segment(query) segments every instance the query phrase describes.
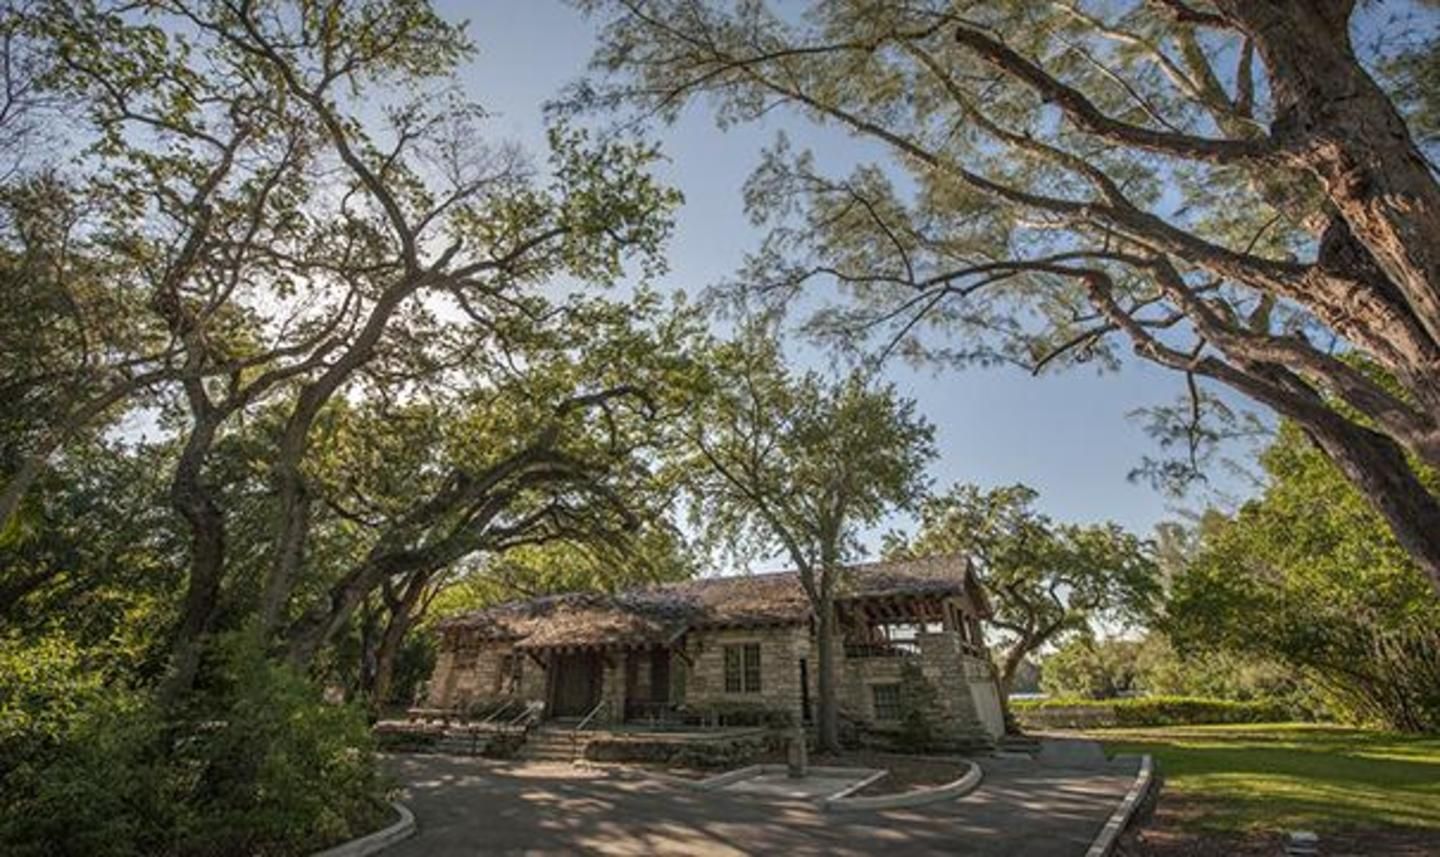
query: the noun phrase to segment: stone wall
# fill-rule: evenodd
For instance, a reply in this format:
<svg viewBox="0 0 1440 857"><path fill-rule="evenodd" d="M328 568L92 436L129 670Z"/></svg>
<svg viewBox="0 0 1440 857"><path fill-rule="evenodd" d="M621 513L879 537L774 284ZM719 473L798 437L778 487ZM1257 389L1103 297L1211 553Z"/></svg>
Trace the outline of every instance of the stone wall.
<svg viewBox="0 0 1440 857"><path fill-rule="evenodd" d="M800 662L806 660L811 706L818 701L818 656L806 625L747 628L703 629L686 634L683 651L671 654L669 701L699 712L732 706L782 711L799 720L804 717ZM891 725L878 722L874 708L874 684L900 684L902 664L914 663L937 692L937 726L959 741L1003 735L1003 721L999 699L988 662L976 654L976 640L966 643L964 636L979 636L973 628L960 629L948 614L943 631L918 635L919 655L846 658L843 639L836 637L837 701L845 716L884 729ZM441 643L426 700L431 707L450 708L495 699L504 656L515 651L509 642L488 642L457 648ZM608 720L622 717L627 698L650 699L651 659L650 650L608 651L602 661L601 699L608 701ZM724 680L724 650L727 645L759 644L761 655L761 688L759 692L726 692ZM544 702L548 699L548 671L534 658L524 655L519 696L524 700ZM631 658L636 659L633 672L626 669Z"/></svg>
<svg viewBox="0 0 1440 857"><path fill-rule="evenodd" d="M992 713L976 695L985 691L976 666L983 668L983 678L992 700L997 699L986 663L965 653L960 635L953 630L919 635L920 655L842 659L840 670L840 704L843 712L881 731L898 728L898 723L880 721L874 708L874 685L899 684L905 664L914 664L936 692L935 707L931 717L938 738L945 743L968 743L997 737L1004 732L997 704ZM992 721L1001 725L999 731L992 728Z"/></svg>
<svg viewBox="0 0 1440 857"><path fill-rule="evenodd" d="M685 652L690 662L687 666L684 697L686 706L701 711L707 706L732 704L761 706L770 709L789 712L795 719L802 716L802 698L799 664L801 658L809 659L809 672L813 680L816 665L811 653L811 645L804 625L756 628L704 630L687 635ZM760 645L761 688L759 692L726 692L724 678L724 646L752 644Z"/></svg>
<svg viewBox="0 0 1440 857"><path fill-rule="evenodd" d="M512 644L503 642L490 642L456 648L441 646L429 685L427 702L431 707L442 708L461 707L469 703L496 698L503 656L512 652ZM534 663L527 663L525 667L534 667Z"/></svg>
<svg viewBox="0 0 1440 857"><path fill-rule="evenodd" d="M523 662L520 685L520 696L527 701L534 702L548 703L548 655L539 655L540 661L526 653Z"/></svg>

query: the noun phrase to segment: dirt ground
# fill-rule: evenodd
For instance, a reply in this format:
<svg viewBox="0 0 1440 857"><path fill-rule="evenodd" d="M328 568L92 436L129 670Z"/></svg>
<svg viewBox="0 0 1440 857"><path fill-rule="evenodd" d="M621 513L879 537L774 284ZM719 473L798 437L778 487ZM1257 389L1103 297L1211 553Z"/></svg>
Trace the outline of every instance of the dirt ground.
<svg viewBox="0 0 1440 857"><path fill-rule="evenodd" d="M1205 814L1205 807L1200 802L1162 793L1158 805L1148 818L1138 821L1123 838L1116 854L1122 857L1273 857L1284 852L1285 833L1278 831L1255 831L1243 833L1196 832L1193 820ZM1319 839L1321 857L1437 857L1440 853L1440 837L1433 831L1393 829L1364 831L1322 832Z"/></svg>

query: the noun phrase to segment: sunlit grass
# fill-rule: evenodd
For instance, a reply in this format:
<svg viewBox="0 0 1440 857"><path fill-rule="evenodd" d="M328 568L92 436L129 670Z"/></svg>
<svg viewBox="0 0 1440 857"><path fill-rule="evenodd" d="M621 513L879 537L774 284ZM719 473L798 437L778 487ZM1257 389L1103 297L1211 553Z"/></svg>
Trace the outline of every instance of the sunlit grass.
<svg viewBox="0 0 1440 857"><path fill-rule="evenodd" d="M1188 806L1197 812L1191 823L1202 829L1223 830L1312 828L1322 830L1384 826L1440 829L1440 737L1421 738L1332 726L1282 723L1102 730L1092 733L1112 753L1151 753L1159 764L1167 793L1189 799Z"/></svg>

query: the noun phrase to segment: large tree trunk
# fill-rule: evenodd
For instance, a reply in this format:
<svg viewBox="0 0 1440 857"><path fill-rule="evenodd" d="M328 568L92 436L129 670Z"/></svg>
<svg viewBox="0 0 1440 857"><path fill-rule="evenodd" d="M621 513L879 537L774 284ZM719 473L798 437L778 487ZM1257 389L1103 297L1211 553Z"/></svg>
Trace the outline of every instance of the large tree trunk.
<svg viewBox="0 0 1440 857"><path fill-rule="evenodd" d="M262 632L269 635L279 627L305 555L310 519L310 493L302 469L312 427L324 407L357 369L370 359L391 318L400 305L421 283L419 276L407 276L382 293L352 345L316 380L302 389L287 423L276 458L275 470L279 503L273 564L262 591L259 620Z"/></svg>
<svg viewBox="0 0 1440 857"><path fill-rule="evenodd" d="M374 679L371 695L370 706L378 715L390 701L393 684L395 664L398 655L412 624L412 617L407 609L400 612L392 613L381 637L376 653Z"/></svg>
<svg viewBox="0 0 1440 857"><path fill-rule="evenodd" d="M225 531L223 515L202 478L205 460L218 428L218 416L206 414L199 416L179 460L171 485L171 503L189 525L191 536L190 570L180 618L172 646L172 668L160 687L160 698L167 703L174 702L191 689L199 664L204 636L208 629L218 601L224 569Z"/></svg>
<svg viewBox="0 0 1440 857"><path fill-rule="evenodd" d="M372 708L378 713L391 699L395 662L407 635L423 608L419 610L427 588L431 581L432 571L426 568L410 574L397 598L391 587L386 586L382 591L389 617L377 649L374 681L371 699Z"/></svg>
<svg viewBox="0 0 1440 857"><path fill-rule="evenodd" d="M1330 414L1328 418L1300 421L1313 440L1339 468L1387 523L1403 549L1429 578L1436 591L1440 595L1440 503L1415 474L1401 447L1388 437Z"/></svg>
<svg viewBox="0 0 1440 857"><path fill-rule="evenodd" d="M817 610L817 640L818 670L817 683L818 695L817 738L818 748L823 751L836 752L840 750L838 710L835 674L834 631L834 609L833 596L823 596Z"/></svg>
<svg viewBox="0 0 1440 857"><path fill-rule="evenodd" d="M997 666L991 657L991 669L995 674L999 699L1005 731L1011 734L1020 733L1018 722L1014 717L1009 699L1017 672L1025 657L1039 645L1032 637L1027 635L1018 640L1006 653L1001 664Z"/></svg>
<svg viewBox="0 0 1440 857"><path fill-rule="evenodd" d="M1354 4L1346 0L1280 0L1258 4L1249 0L1220 0L1220 9L1252 38L1269 71L1276 116L1270 133L1287 151L1287 158L1318 176L1328 197L1401 294L1432 342L1440 342L1440 189L1395 105L1355 56L1348 31Z"/></svg>

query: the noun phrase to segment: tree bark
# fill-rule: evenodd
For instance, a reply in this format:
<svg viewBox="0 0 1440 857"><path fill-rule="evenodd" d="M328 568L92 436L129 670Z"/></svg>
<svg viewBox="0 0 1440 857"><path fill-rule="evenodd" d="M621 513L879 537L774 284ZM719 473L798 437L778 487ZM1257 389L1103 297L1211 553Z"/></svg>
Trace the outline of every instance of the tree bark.
<svg viewBox="0 0 1440 857"><path fill-rule="evenodd" d="M279 626L305 552L310 520L310 493L301 467L308 445L310 431L323 408L358 368L369 361L391 318L404 300L414 293L424 282L418 274L411 274L392 285L380 296L355 340L315 381L302 389L287 423L276 458L275 468L279 499L274 559L262 592L259 621L262 632L268 636Z"/></svg>
<svg viewBox="0 0 1440 857"><path fill-rule="evenodd" d="M1355 56L1348 31L1354 4L1307 0L1256 3L1245 0L1223 0L1217 5L1251 36L1268 69L1276 116L1270 131L1290 159L1317 176L1337 210L1400 292L1433 342L1440 342L1440 207L1440 188L1394 104Z"/></svg>
<svg viewBox="0 0 1440 857"><path fill-rule="evenodd" d="M1009 698L1013 688L1014 679L1020 665L1026 656L1040 644L1027 635L1022 637L1007 652L1001 666L997 668L991 658L991 667L995 674L999 699L1005 731L1014 734L1020 731L1012 711Z"/></svg>
<svg viewBox="0 0 1440 857"><path fill-rule="evenodd" d="M817 688L818 692L817 741L819 749L823 751L836 752L840 750L837 698L835 677L834 628L834 604L833 595L823 594L817 607L817 645L818 665Z"/></svg>
<svg viewBox="0 0 1440 857"><path fill-rule="evenodd" d="M398 597L388 586L382 590L383 599L387 607L389 616L376 652L374 681L371 690L371 707L378 713L390 701L393 680L395 661L407 635L417 617L416 608L420 606L432 578L432 571L425 569L409 575Z"/></svg>
<svg viewBox="0 0 1440 857"><path fill-rule="evenodd" d="M395 662L411 626L412 620L409 608L392 613L384 629L378 646L376 650L374 679L371 691L371 707L378 714L390 701L393 683Z"/></svg>
<svg viewBox="0 0 1440 857"><path fill-rule="evenodd" d="M1317 445L1335 464L1387 523L1403 549L1429 578L1436 592L1440 596L1440 503L1419 479L1399 445L1386 436L1349 422L1335 414L1327 414L1327 418L1299 421Z"/></svg>
<svg viewBox="0 0 1440 857"><path fill-rule="evenodd" d="M171 485L171 504L187 522L191 535L191 557L189 575L180 618L173 643L171 668L160 688L160 699L169 705L192 688L200 660L203 636L207 632L218 601L224 571L225 529L223 514L203 480L204 463L218 428L218 416L207 410L199 414L179 460Z"/></svg>

